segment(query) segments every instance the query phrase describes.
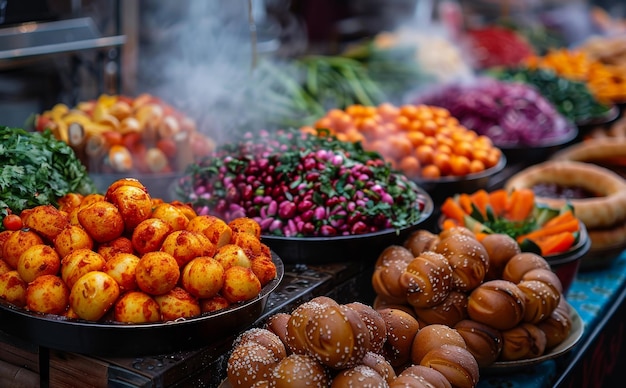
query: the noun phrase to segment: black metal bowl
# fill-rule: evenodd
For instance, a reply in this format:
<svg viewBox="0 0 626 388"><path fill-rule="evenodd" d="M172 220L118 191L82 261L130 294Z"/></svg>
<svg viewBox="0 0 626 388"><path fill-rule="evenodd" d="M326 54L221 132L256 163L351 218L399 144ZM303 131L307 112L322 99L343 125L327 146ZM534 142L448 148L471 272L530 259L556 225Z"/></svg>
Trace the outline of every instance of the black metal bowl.
<svg viewBox="0 0 626 388"><path fill-rule="evenodd" d="M578 137L579 131L575 125L569 123L567 132L563 136L548 138L540 142L531 144L497 143L495 145L502 150L507 159L509 164L519 164L528 165L548 159L552 154L575 141Z"/></svg>
<svg viewBox="0 0 626 388"><path fill-rule="evenodd" d="M398 229L389 229L372 233L356 235L325 237L292 237L261 235L261 241L266 244L281 257L285 263L319 264L338 262L346 262L361 261L374 262L381 252L388 246L401 243L414 231L423 226L433 213L434 206L431 198L427 193L423 193L425 200L425 205L418 220L411 225Z"/></svg>
<svg viewBox="0 0 626 388"><path fill-rule="evenodd" d="M222 310L203 314L197 317L168 322L141 324L128 324L112 322L97 323L76 319L70 319L54 315L36 313L11 305L0 298L0 329L6 333L43 347L53 349L96 356L139 356L169 354L178 351L199 348L220 341L245 329L257 320L264 311L269 296L276 288L284 276L284 266L280 257L273 253L273 258L277 271L276 278L264 286L260 294L252 300L232 305Z"/></svg>

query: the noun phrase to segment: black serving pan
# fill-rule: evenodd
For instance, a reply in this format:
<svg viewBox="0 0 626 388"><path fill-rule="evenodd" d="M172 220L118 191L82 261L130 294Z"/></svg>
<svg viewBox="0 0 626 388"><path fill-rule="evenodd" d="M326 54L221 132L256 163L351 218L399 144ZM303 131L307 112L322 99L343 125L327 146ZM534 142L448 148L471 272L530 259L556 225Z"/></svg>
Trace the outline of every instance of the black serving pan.
<svg viewBox="0 0 626 388"><path fill-rule="evenodd" d="M141 356L165 354L202 347L220 341L245 329L257 320L264 311L269 295L277 288L284 274L284 264L277 254L272 256L278 272L276 278L264 286L260 294L252 300L230 306L225 309L192 318L162 323L136 324L127 324L112 322L98 323L33 312L11 305L0 299L0 329L6 333L35 344L41 347L96 356Z"/></svg>
<svg viewBox="0 0 626 388"><path fill-rule="evenodd" d="M336 262L374 262L382 251L387 247L394 244L401 244L411 233L419 228L426 229L425 224L433 213L434 207L432 199L428 193L419 189L425 200L425 204L419 219L415 223L399 229L389 229L367 234L325 237L291 237L262 235L261 240L280 256L285 263L306 264L324 264Z"/></svg>

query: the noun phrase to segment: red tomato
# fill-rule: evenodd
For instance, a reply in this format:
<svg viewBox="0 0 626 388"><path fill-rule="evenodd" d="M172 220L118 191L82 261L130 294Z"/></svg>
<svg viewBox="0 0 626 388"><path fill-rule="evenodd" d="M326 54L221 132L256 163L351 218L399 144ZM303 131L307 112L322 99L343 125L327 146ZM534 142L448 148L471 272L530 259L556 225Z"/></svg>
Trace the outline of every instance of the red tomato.
<svg viewBox="0 0 626 388"><path fill-rule="evenodd" d="M10 214L3 218L3 225L7 230L16 231L21 229L23 225L23 223L21 217L15 214Z"/></svg>

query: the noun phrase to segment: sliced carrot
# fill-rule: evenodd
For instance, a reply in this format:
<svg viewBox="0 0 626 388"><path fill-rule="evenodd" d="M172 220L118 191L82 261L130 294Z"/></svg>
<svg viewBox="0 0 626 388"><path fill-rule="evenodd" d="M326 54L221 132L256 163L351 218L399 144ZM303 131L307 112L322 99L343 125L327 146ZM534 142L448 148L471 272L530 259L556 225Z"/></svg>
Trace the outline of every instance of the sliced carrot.
<svg viewBox="0 0 626 388"><path fill-rule="evenodd" d="M443 230L447 230L451 229L460 225L460 223L455 219L450 218L446 218L442 223L442 225L441 226Z"/></svg>
<svg viewBox="0 0 626 388"><path fill-rule="evenodd" d="M573 212L570 210L568 210L552 218L546 222L543 226L546 227L559 224L564 222L568 222L572 220L572 219L576 219Z"/></svg>
<svg viewBox="0 0 626 388"><path fill-rule="evenodd" d="M512 192L510 195L507 211L507 218L512 221L523 221L528 217L535 205L535 199L533 189L525 188L519 188Z"/></svg>
<svg viewBox="0 0 626 388"><path fill-rule="evenodd" d="M540 247L543 256L565 252L571 248L574 243L576 239L575 235L571 232L565 231L541 238L533 241Z"/></svg>
<svg viewBox="0 0 626 388"><path fill-rule="evenodd" d="M564 222L549 226L545 226L541 228L520 236L517 239L518 243L520 243L525 239L529 239L533 241L536 241L542 238L564 232L570 232L570 233L578 231L580 226L578 220L575 218L571 220Z"/></svg>
<svg viewBox="0 0 626 388"><path fill-rule="evenodd" d="M472 200L469 194L465 193L462 193L458 195L458 200L461 207L466 214L471 214L472 212Z"/></svg>
<svg viewBox="0 0 626 388"><path fill-rule="evenodd" d="M507 191L503 189L499 189L493 191L489 193L489 203L494 213L498 217L504 215L507 208L508 207L509 195Z"/></svg>
<svg viewBox="0 0 626 388"><path fill-rule="evenodd" d="M441 212L449 219L453 219L459 224L463 224L464 217L466 213L460 205L460 204L455 201L452 197L448 197L441 206Z"/></svg>
<svg viewBox="0 0 626 388"><path fill-rule="evenodd" d="M482 189L481 189L471 194L470 198L476 207L481 213L484 217L486 214L486 210L489 203L489 195L486 190Z"/></svg>

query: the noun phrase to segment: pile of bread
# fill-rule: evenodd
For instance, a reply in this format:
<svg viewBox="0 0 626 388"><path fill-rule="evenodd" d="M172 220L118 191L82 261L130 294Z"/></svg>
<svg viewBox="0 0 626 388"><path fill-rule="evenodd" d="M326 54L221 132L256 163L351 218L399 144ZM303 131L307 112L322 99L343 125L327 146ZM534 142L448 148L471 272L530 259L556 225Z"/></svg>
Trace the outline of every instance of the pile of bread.
<svg viewBox="0 0 626 388"><path fill-rule="evenodd" d="M418 230L408 237L403 246L389 246L378 258L372 278L372 284L377 295L374 305L376 309L386 307L402 308L414 316L423 328L437 323L456 329L464 338L467 350L471 352L481 367L486 367L497 361L513 361L541 356L567 339L572 329L572 319L559 277L552 271L548 262L540 255L521 251L514 239L504 234L491 234L478 241L473 233L465 228L452 228L437 235L425 230Z"/></svg>
<svg viewBox="0 0 626 388"><path fill-rule="evenodd" d="M507 235L493 234L478 242L472 232L465 228L453 228L437 235L425 230L416 231L401 246L393 245L383 251L376 263L371 283L378 294L372 306L357 302L341 304L327 297L317 297L301 304L290 313L279 313L269 317L264 328L255 328L242 333L235 342L227 364L228 383L233 387L284 387L301 386L324 387L476 387L481 368L500 360L514 360L537 357L565 340L570 334L572 322L568 305L563 297L561 283L542 256L520 252L518 244Z"/></svg>

